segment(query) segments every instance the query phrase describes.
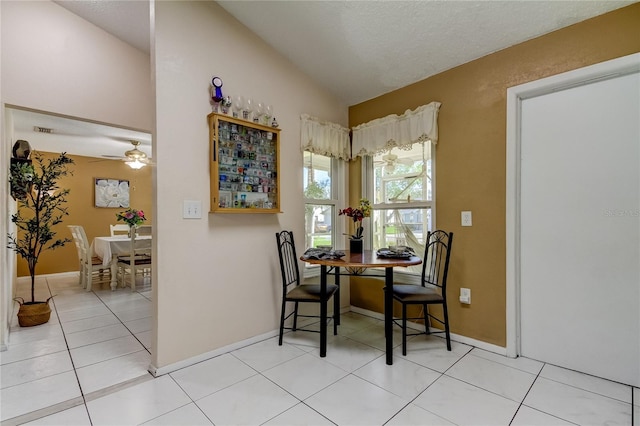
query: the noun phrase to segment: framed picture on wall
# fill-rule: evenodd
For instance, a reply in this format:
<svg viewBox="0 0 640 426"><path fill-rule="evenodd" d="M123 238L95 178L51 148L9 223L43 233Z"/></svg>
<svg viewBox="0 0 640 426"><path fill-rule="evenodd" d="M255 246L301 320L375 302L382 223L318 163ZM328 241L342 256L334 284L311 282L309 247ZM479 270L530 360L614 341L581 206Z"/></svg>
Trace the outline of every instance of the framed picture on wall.
<svg viewBox="0 0 640 426"><path fill-rule="evenodd" d="M112 179L106 178L95 178L94 193L95 207L106 208L129 208L129 181L127 180Z"/></svg>

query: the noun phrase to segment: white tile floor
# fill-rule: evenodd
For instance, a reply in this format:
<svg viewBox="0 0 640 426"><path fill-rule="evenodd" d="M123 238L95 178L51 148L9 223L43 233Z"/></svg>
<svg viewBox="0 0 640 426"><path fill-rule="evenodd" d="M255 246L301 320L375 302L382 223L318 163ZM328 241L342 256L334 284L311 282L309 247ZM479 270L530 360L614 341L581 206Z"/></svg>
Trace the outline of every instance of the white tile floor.
<svg viewBox="0 0 640 426"><path fill-rule="evenodd" d="M132 293L128 290L83 292L74 279L40 278L38 287L52 289L56 309L49 324L31 328L12 327L10 350L1 353L1 424L66 425L261 425L571 425L640 425L640 390L627 386L524 358L511 359L453 341L453 351L447 352L442 338L419 336L409 341L409 354L404 358L396 347L393 366L385 365L382 321L351 313L343 315L338 337L330 336L327 357L318 357L318 334L296 332L286 336L284 346L278 346L274 337L154 379L145 371L149 363L148 341L151 325L149 292Z"/></svg>

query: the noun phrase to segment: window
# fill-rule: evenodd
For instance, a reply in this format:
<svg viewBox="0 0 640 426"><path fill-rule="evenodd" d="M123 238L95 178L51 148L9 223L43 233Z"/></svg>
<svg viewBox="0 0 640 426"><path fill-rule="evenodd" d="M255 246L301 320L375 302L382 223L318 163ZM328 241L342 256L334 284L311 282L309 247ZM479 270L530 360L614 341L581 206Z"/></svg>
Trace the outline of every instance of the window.
<svg viewBox="0 0 640 426"><path fill-rule="evenodd" d="M303 155L304 162L303 183L305 206L305 247L336 246L336 217L340 191L337 183L345 180L337 177L344 175L344 166L342 161L325 156L305 151Z"/></svg>
<svg viewBox="0 0 640 426"><path fill-rule="evenodd" d="M423 253L427 232L433 229L435 210L435 186L433 181L435 162L431 154L432 146L430 142L412 144L410 150L395 148L388 152L367 158L364 182L370 182L364 190L372 202L373 207L371 225L373 250L396 245L411 247L418 255ZM421 273L421 266L409 268L410 272Z"/></svg>

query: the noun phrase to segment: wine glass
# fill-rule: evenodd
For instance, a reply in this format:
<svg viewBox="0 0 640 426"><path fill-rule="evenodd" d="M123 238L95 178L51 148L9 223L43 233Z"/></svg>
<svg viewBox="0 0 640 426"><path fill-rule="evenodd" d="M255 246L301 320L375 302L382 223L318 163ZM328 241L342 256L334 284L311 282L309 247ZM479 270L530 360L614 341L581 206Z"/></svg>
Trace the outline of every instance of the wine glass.
<svg viewBox="0 0 640 426"><path fill-rule="evenodd" d="M238 118L241 111L243 110L245 101L244 97L241 95L237 95L233 97L232 104L233 116L234 118Z"/></svg>
<svg viewBox="0 0 640 426"><path fill-rule="evenodd" d="M265 109L265 119L266 125L270 125L271 124L270 121L273 115L273 106L271 105L267 105Z"/></svg>
<svg viewBox="0 0 640 426"><path fill-rule="evenodd" d="M245 120L249 120L249 118L254 109L254 102L251 98L247 98L244 104L243 113L243 117Z"/></svg>
<svg viewBox="0 0 640 426"><path fill-rule="evenodd" d="M262 102L258 102L256 106L256 113L254 116L254 122L258 122L257 123L261 122L261 119L265 112L265 107L263 103Z"/></svg>

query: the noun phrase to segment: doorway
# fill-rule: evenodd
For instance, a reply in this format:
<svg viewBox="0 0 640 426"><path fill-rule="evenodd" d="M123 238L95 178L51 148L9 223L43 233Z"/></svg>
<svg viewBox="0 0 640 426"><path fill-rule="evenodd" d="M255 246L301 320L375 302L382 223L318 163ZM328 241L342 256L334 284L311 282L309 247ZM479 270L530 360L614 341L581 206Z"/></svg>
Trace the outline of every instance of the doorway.
<svg viewBox="0 0 640 426"><path fill-rule="evenodd" d="M637 118L640 114L640 55L637 54L508 89L507 195L507 234L508 354L520 355L634 386L640 385L640 271L640 133Z"/></svg>

